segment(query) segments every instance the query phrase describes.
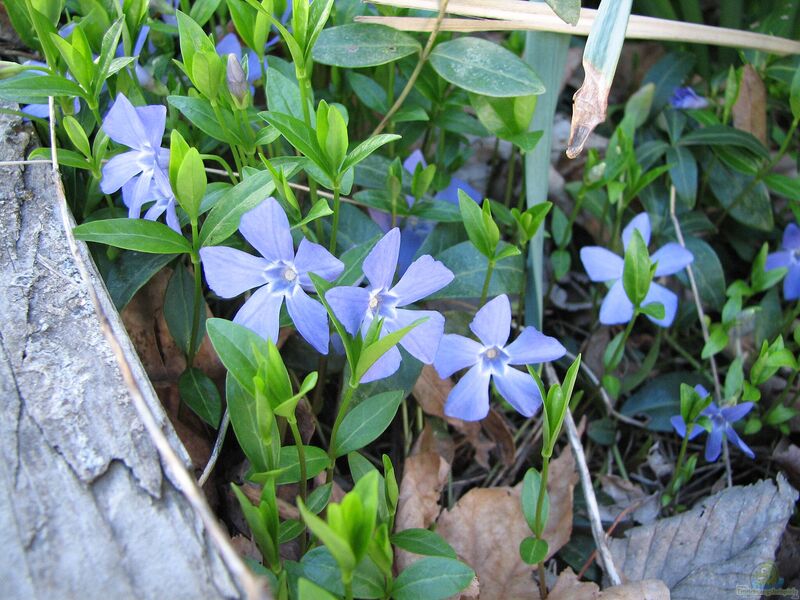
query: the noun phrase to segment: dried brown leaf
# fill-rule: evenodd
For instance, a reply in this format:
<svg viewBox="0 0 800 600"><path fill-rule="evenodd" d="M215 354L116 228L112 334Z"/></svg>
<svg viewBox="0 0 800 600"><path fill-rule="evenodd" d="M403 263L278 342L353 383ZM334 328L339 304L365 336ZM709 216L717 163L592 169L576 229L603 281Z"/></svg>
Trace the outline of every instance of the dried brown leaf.
<svg viewBox="0 0 800 600"><path fill-rule="evenodd" d="M584 582L580 580L570 567L568 567L560 573L555 585L548 594L548 600L597 600L600 595L599 587L594 582ZM540 597L537 593L537 598Z"/></svg>
<svg viewBox="0 0 800 600"><path fill-rule="evenodd" d="M691 600L705 600L735 597L737 585L750 586L751 573L759 564L774 560L776 551L798 495L780 473L776 485L771 479L748 486L734 486L706 499L694 508L682 514L628 530L624 539L611 539L609 545L617 570L629 581L642 581L648 579L660 579L667 585L674 596Z"/></svg>
<svg viewBox="0 0 800 600"><path fill-rule="evenodd" d="M791 443L784 438L779 443L773 452L773 458L778 465L785 471L790 482L796 489L800 489L800 447Z"/></svg>
<svg viewBox="0 0 800 600"><path fill-rule="evenodd" d="M629 517L641 524L650 524L656 520L660 512L660 506L658 493L647 495L639 486L616 475L600 475L600 480L603 491L613 499L613 505L599 505L601 520L606 521L615 521L623 511L628 511Z"/></svg>
<svg viewBox="0 0 800 600"><path fill-rule="evenodd" d="M750 133L758 139L765 145L767 144L767 116L766 112L767 98L765 86L757 71L749 64L745 64L743 70L738 97L732 108L733 123L736 128Z"/></svg>
<svg viewBox="0 0 800 600"><path fill-rule="evenodd" d="M671 596L670 591L663 581L654 579L644 580L645 581L632 582L612 587L602 591L598 596L598 600L670 600Z"/></svg>
<svg viewBox="0 0 800 600"><path fill-rule="evenodd" d="M532 567L523 562L519 555L519 543L531 533L522 513L520 501L521 484L515 487L477 488L471 490L460 499L452 510L442 512L437 521L437 532L451 544L461 558L475 570L479 580L482 600L510 600L516 598L530 598L535 584L532 577ZM572 492L578 479L571 450L567 447L558 458L551 463L548 490L550 497L550 513L544 536L549 546L549 557L556 553L570 538L572 526Z"/></svg>

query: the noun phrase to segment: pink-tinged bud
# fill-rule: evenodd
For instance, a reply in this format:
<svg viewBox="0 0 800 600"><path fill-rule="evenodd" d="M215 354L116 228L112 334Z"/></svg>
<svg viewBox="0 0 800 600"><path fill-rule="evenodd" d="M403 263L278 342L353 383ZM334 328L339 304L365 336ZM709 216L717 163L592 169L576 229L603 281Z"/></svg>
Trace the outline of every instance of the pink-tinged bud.
<svg viewBox="0 0 800 600"><path fill-rule="evenodd" d="M234 54L228 54L226 76L226 82L236 107L240 109L244 109L248 107L250 103L250 94L249 83L246 75L240 63L237 59Z"/></svg>

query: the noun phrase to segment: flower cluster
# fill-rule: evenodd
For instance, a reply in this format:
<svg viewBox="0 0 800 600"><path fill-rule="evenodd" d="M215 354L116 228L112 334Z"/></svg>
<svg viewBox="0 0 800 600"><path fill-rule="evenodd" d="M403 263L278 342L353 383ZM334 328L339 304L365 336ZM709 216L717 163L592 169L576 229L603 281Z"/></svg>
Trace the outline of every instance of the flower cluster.
<svg viewBox="0 0 800 600"><path fill-rule="evenodd" d="M591 280L597 282L607 282L611 288L602 303L599 318L600 322L607 325L628 323L634 315L634 307L624 288L622 278L624 266L623 258L602 247L590 246L581 249L580 254L581 260ZM677 243L670 242L664 245L650 257L656 265L655 276L659 277L674 274L683 269L693 261L693 254ZM666 311L663 319L657 319L648 315L649 320L662 327L671 326L677 311L678 299L675 293L663 286L652 281L646 297L642 303L643 306L656 302L662 303ZM627 248L634 230L638 230L647 246L651 236L651 224L647 213L641 213L632 219L622 232L623 246Z"/></svg>
<svg viewBox="0 0 800 600"><path fill-rule="evenodd" d="M710 420L711 426L705 449L705 459L709 462L715 462L720 457L723 436L738 446L740 450L750 458L754 458L754 453L739 436L731 424L740 420L749 413L754 406L752 402L744 402L734 406L720 408L712 401L709 406L700 413ZM670 418L671 424L680 437L687 437L687 425L679 414ZM689 434L689 440L694 439L707 430L697 424L692 424ZM701 385L697 385L694 390L703 398L708 398L709 392Z"/></svg>

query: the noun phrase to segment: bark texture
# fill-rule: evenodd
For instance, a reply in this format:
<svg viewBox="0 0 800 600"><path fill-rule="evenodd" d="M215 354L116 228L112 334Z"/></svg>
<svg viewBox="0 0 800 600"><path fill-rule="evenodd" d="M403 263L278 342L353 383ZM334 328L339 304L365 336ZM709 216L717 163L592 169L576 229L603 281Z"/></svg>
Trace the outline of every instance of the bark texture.
<svg viewBox="0 0 800 600"><path fill-rule="evenodd" d="M49 165L0 167L0 448L0 589L0 598L99 598L208 599L238 597L239 593L190 505L163 471L159 457L139 419L68 248L60 220ZM151 387L85 246L79 242L100 298L144 388L150 408L187 464L188 458ZM16 116L0 115L0 161L24 160L35 141L35 133Z"/></svg>

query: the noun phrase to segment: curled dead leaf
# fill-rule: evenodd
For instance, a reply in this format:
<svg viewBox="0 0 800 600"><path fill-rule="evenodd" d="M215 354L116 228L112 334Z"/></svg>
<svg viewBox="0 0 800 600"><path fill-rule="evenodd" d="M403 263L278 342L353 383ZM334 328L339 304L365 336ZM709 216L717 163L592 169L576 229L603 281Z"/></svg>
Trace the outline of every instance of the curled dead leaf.
<svg viewBox="0 0 800 600"><path fill-rule="evenodd" d="M767 97L765 85L756 70L748 63L743 68L738 97L732 108L733 123L736 128L749 133L760 140L762 144L767 145Z"/></svg>
<svg viewBox="0 0 800 600"><path fill-rule="evenodd" d="M659 497L657 493L649 495L644 492L641 487L616 475L600 475L600 480L603 491L613 499L613 505L599 505L601 520L608 522L616 521L623 512L627 511L624 520L632 519L641 524L649 524L656 520L660 512Z"/></svg>

